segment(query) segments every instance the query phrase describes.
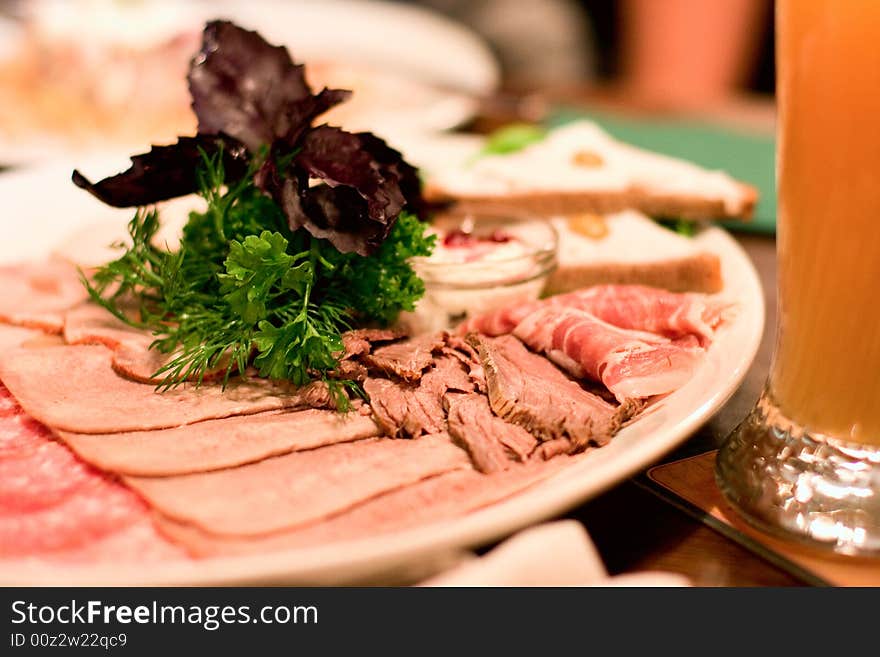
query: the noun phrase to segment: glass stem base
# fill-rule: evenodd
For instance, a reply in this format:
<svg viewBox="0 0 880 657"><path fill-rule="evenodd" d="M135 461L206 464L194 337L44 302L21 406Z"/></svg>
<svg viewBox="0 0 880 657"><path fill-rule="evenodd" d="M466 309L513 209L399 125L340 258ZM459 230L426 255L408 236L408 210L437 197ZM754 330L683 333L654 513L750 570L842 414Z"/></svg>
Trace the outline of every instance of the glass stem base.
<svg viewBox="0 0 880 657"><path fill-rule="evenodd" d="M880 449L849 443L824 435L809 433L784 416L766 391L751 413L730 435L719 452L716 463L716 480L727 501L751 524L767 532L844 554L880 556Z"/></svg>

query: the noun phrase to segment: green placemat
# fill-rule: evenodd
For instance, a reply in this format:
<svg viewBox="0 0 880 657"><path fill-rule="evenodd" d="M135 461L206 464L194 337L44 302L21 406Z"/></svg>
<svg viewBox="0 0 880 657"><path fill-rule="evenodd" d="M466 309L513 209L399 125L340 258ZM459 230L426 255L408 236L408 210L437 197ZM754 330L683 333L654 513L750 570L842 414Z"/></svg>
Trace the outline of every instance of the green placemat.
<svg viewBox="0 0 880 657"><path fill-rule="evenodd" d="M581 110L559 109L549 120L551 127L582 118L593 120L618 139L646 149L691 161L707 168L724 170L734 177L755 186L759 192L759 202L752 222L728 222L723 225L732 230L771 233L775 232L776 191L775 186L775 142L773 138L741 132L707 122L688 120L650 119L636 119L595 112L585 113Z"/></svg>

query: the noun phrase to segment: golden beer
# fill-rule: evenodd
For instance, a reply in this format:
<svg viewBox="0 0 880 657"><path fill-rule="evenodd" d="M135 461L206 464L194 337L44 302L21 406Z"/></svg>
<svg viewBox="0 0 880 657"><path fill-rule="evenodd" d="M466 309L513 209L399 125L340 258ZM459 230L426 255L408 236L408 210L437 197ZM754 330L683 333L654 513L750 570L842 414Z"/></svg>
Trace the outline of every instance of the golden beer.
<svg viewBox="0 0 880 657"><path fill-rule="evenodd" d="M760 529L847 554L880 556L880 313L875 292L880 284L880 0L777 0L778 198L778 320L775 353L767 388L753 411L726 440L716 459L716 479L726 498L743 517Z"/></svg>
<svg viewBox="0 0 880 657"><path fill-rule="evenodd" d="M845 440L880 445L880 255L880 0L779 0L777 29L779 126L778 159L778 248L779 328L770 384L771 395L783 413L809 431L827 434Z"/></svg>

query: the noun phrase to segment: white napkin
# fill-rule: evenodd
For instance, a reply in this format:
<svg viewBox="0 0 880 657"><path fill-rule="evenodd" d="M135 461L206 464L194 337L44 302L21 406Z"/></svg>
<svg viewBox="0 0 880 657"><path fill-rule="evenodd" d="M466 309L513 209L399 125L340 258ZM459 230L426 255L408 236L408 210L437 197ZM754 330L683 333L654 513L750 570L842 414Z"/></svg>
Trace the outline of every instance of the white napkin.
<svg viewBox="0 0 880 657"><path fill-rule="evenodd" d="M449 570L422 582L422 586L589 586L670 587L690 586L688 578L676 574L659 572L645 572L609 577L595 547L581 524L572 520L544 524L520 532L481 557L473 557Z"/></svg>

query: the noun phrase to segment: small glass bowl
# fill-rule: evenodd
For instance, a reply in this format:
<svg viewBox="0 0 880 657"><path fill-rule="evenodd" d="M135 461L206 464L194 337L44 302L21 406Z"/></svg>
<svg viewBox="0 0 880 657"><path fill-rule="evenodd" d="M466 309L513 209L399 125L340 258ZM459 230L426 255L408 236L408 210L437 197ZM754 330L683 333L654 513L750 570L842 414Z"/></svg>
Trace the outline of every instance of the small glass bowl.
<svg viewBox="0 0 880 657"><path fill-rule="evenodd" d="M409 331L415 333L440 330L453 327L471 315L484 313L514 302L535 300L540 296L557 263L558 233L549 221L536 217L523 215L466 213L441 215L433 221L432 228L438 236L436 249L431 257L414 258L412 266L425 283L426 291L414 312L404 314L401 321ZM464 245L445 245L447 235L463 236ZM472 249L473 258L468 260L467 249ZM469 238L477 242L468 246Z"/></svg>

